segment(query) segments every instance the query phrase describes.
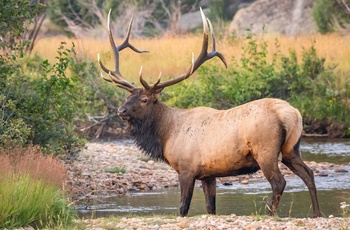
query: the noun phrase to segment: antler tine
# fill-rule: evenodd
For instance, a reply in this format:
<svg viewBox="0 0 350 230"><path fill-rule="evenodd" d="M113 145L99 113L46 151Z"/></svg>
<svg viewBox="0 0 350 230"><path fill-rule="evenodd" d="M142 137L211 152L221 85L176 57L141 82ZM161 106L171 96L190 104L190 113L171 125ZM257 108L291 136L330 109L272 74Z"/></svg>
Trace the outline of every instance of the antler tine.
<svg viewBox="0 0 350 230"><path fill-rule="evenodd" d="M158 80L153 86L151 90L159 92L166 87L169 86L173 85L182 81L186 79L192 75L204 62L216 56L220 58L220 59L224 64L227 69L227 64L225 59L224 57L220 52L216 51L215 42L215 38L212 25L209 19L206 18L201 8L200 8L203 24L203 40L202 47L201 51L196 60L195 61L192 53L192 62L190 67L187 72L174 79L165 82L161 82L161 84ZM209 38L208 31L209 30L211 31L212 43L212 50L209 54L208 52L208 43ZM209 23L209 27L208 29L208 25Z"/></svg>
<svg viewBox="0 0 350 230"><path fill-rule="evenodd" d="M102 70L109 75L110 79L103 77L107 81L116 83L118 87L125 89L131 92L135 89L136 89L135 85L134 85L130 83L126 80L125 79L120 72L119 67L119 51L120 51L128 47L134 51L138 53L142 53L149 52L144 50L139 50L129 43L129 39L132 25L133 21L133 18L131 18L126 36L124 40L121 45L117 46L115 44L112 32L111 30L110 19L111 9L108 14L107 25L109 41L113 51L115 64L115 69L114 71L110 70L104 66L100 59L100 57L98 54L98 61Z"/></svg>
<svg viewBox="0 0 350 230"><path fill-rule="evenodd" d="M149 85L142 77L142 73L143 67L141 66L139 74L139 78L141 83L147 91L148 89L149 91L150 87Z"/></svg>
<svg viewBox="0 0 350 230"><path fill-rule="evenodd" d="M132 17L129 23L128 29L124 40L123 43L116 47L119 50L117 51L122 51L123 49L128 48L132 49L134 52L139 53L149 53L149 51L145 50L139 50L133 46L133 45L129 43L129 39L131 32L131 30L133 22L133 16L134 18L133 14Z"/></svg>
<svg viewBox="0 0 350 230"><path fill-rule="evenodd" d="M227 63L223 55L220 53L216 51L216 44L215 40L216 41L213 28L211 21L208 19L207 19L211 33L212 39L212 52L210 53L215 53L221 60L224 63L225 67L226 69L227 67Z"/></svg>
<svg viewBox="0 0 350 230"><path fill-rule="evenodd" d="M111 77L111 73L109 71L109 77L111 78L106 78L101 72L101 77L105 80L109 82L115 83L119 86L118 87L126 90L130 92L131 92L135 89L133 88L131 89L129 84L123 84L122 82L118 82L118 83L114 80L112 79L114 79L112 75Z"/></svg>

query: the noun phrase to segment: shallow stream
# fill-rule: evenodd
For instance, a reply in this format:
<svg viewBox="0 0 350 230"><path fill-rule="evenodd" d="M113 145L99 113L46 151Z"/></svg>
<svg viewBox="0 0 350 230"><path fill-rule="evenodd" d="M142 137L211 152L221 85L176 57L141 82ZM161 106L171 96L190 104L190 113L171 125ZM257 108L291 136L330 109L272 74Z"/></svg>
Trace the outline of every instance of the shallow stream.
<svg viewBox="0 0 350 230"><path fill-rule="evenodd" d="M345 172L336 172L332 169L328 170L328 176L319 176L315 177L321 209L324 216L341 216L342 212L340 205L341 202L350 202L350 141L346 140L310 139L304 139L301 145L302 154L304 161L327 162L338 164L347 164L343 168ZM79 210L80 216L91 217L100 217L104 216L133 214L138 215L165 214L172 214L177 215L180 196L179 188L170 188L172 189L157 190L149 192L134 192L124 196L99 198L93 205L89 205ZM217 214L227 215L233 213L237 215L264 215L268 213L266 206L267 201L269 201L271 196L271 188L267 180L256 179L254 180L249 180L249 184L243 185L238 183L228 186L219 185L217 189ZM287 184L279 206L278 213L280 217L303 217L312 216L312 210L310 198L307 188L300 178L295 177L291 178L286 178ZM191 216L201 214L206 214L205 205L205 199L201 188L196 187L194 193L189 214Z"/></svg>

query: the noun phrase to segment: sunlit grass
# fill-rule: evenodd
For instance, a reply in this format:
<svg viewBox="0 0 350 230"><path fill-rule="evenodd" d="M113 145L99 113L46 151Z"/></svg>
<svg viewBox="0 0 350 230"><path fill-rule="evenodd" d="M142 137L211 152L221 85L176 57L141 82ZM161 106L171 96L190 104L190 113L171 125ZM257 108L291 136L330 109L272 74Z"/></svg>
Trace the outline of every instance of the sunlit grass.
<svg viewBox="0 0 350 230"><path fill-rule="evenodd" d="M125 78L138 84L139 70L142 65L144 78L151 83L157 79L160 73L162 73L162 79L166 79L172 77L180 75L190 67L192 51L196 57L201 50L202 35L193 35L174 37L165 37L149 39L135 39L131 38L129 41L139 49L147 50L151 53L141 54L137 54L128 49L121 52L120 69ZM313 43L320 57L326 58L326 65L336 65L336 70L339 74L338 84L343 84L350 72L350 35L342 36L337 34L325 35L318 35L287 37L265 34L264 39L268 44L268 53L272 54L279 50L283 54L287 55L290 49L295 50L300 60L302 52L304 48L309 48ZM112 70L114 67L112 53L108 40L97 40L89 38L76 40L62 37L40 39L34 49L34 53L38 53L49 60L53 60L56 55L56 49L64 39L68 44L74 41L77 53L86 55L91 60L97 62L97 54L100 53L102 62ZM232 62L232 58L239 60L242 54L242 47L247 41L244 39L233 39L228 37L224 39L217 39L217 50L223 53L227 60L229 67ZM279 48L274 45L277 37ZM117 44L121 43L122 39L116 39ZM223 65L216 60L219 65Z"/></svg>

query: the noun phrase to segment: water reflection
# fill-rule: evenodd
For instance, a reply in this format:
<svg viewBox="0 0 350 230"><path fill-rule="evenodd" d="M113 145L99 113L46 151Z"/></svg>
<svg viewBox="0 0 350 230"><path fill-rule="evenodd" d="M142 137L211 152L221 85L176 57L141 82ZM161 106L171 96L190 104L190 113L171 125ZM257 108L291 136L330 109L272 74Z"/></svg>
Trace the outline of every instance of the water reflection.
<svg viewBox="0 0 350 230"><path fill-rule="evenodd" d="M350 161L350 141L347 139L323 139L303 138L301 145L301 148L303 159L307 161L324 162L339 164L348 164Z"/></svg>
<svg viewBox="0 0 350 230"><path fill-rule="evenodd" d="M97 203L84 210L80 210L80 215L86 217L104 217L114 215L120 216L134 214L140 215L167 214L179 215L178 207L180 195L179 189L168 189L165 194L164 191L149 193L136 193L123 197L112 197L104 199L102 204ZM268 213L266 206L267 201L270 199L271 193L248 194L235 192L229 189L218 189L217 198L217 214L222 215L236 214L237 215L264 215ZM312 208L309 194L307 191L293 192L286 191L283 196L279 206L278 211L280 217L305 217L312 216ZM321 209L323 215L328 217L330 215L341 216L340 206L340 202L349 200L350 190L346 190L326 190L318 192ZM190 216L206 214L205 205L205 199L202 190L197 187L195 189L189 213Z"/></svg>

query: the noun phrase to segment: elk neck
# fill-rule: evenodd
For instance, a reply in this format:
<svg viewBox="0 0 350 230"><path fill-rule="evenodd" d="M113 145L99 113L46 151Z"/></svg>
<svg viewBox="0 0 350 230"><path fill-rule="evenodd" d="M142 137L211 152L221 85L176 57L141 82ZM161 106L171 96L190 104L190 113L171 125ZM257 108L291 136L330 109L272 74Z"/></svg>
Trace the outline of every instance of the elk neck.
<svg viewBox="0 0 350 230"><path fill-rule="evenodd" d="M160 160L164 161L168 163L164 155L164 146L169 136L169 130L171 130L172 120L172 113L174 109L167 106L163 103L158 100L154 105L152 112L142 119L138 119L132 118L129 121L129 130L132 137L133 137L136 144L143 152L152 158L156 160Z"/></svg>

